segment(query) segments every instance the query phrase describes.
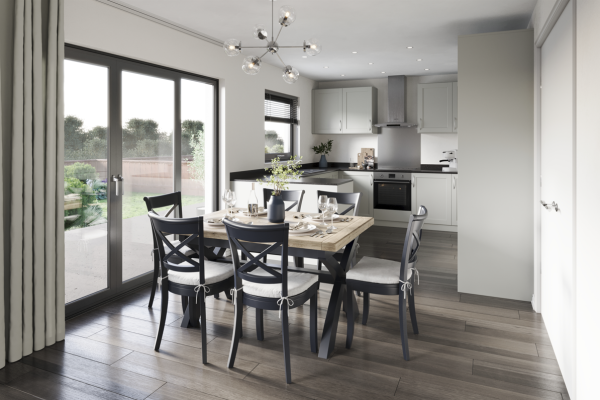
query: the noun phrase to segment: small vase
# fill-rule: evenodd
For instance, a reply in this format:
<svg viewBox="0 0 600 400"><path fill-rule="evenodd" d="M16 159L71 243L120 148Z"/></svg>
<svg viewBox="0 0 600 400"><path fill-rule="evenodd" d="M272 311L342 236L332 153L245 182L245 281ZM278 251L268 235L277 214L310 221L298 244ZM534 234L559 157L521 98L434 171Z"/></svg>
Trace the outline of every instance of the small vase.
<svg viewBox="0 0 600 400"><path fill-rule="evenodd" d="M267 209L267 217L269 222L274 223L283 223L285 218L285 204L280 195L272 195L269 201Z"/></svg>
<svg viewBox="0 0 600 400"><path fill-rule="evenodd" d="M328 167L328 163L325 155L321 155L321 158L319 162L319 167L322 168L326 168Z"/></svg>

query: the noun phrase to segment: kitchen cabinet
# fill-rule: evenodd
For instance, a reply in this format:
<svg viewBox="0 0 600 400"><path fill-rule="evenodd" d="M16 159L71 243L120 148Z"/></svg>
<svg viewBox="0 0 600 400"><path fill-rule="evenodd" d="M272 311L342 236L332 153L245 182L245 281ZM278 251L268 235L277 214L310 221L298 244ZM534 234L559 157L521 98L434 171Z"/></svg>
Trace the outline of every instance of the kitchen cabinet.
<svg viewBox="0 0 600 400"><path fill-rule="evenodd" d="M313 121L313 133L331 134L334 133L342 133L342 121L343 117L342 108L343 96L342 89L320 89L313 91L313 111L312 115Z"/></svg>
<svg viewBox="0 0 600 400"><path fill-rule="evenodd" d="M428 212L428 216L425 222L427 224L446 225L452 225L452 178L455 174L414 173L412 176L412 188L411 192L412 200L412 210L413 214L417 214L420 205L426 206Z"/></svg>
<svg viewBox="0 0 600 400"><path fill-rule="evenodd" d="M458 207L457 205L458 199L457 193L458 189L458 174L453 174L452 177L452 225L457 226L458 224L458 213L457 215Z"/></svg>
<svg viewBox="0 0 600 400"><path fill-rule="evenodd" d="M458 91L456 82L449 82L445 83L440 83L418 84L418 133L449 133L456 132L456 128L458 119L457 112L457 96ZM454 93L456 90L456 97Z"/></svg>
<svg viewBox="0 0 600 400"><path fill-rule="evenodd" d="M458 132L458 84L457 82L453 82L453 132Z"/></svg>
<svg viewBox="0 0 600 400"><path fill-rule="evenodd" d="M353 187L354 193L361 193L359 207L357 214L358 216L373 217L373 173L367 172L362 172L344 171L340 173L340 178L347 178L353 180Z"/></svg>
<svg viewBox="0 0 600 400"><path fill-rule="evenodd" d="M313 90L313 134L368 134L377 133L373 125L376 123L377 107L377 89L372 87L361 87L357 88L321 89Z"/></svg>

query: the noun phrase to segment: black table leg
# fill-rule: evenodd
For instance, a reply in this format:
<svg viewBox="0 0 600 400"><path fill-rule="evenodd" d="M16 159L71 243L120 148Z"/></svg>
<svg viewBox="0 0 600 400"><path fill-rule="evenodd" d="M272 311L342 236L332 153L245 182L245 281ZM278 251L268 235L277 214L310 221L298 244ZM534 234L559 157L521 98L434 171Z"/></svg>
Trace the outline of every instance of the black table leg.
<svg viewBox="0 0 600 400"><path fill-rule="evenodd" d="M293 257L295 266L298 268L304 268L304 258L302 257Z"/></svg>
<svg viewBox="0 0 600 400"><path fill-rule="evenodd" d="M335 346L335 341L341 306L342 300L344 298L346 290L346 285L340 282L334 284L328 307L321 340L318 357L326 359L333 353Z"/></svg>

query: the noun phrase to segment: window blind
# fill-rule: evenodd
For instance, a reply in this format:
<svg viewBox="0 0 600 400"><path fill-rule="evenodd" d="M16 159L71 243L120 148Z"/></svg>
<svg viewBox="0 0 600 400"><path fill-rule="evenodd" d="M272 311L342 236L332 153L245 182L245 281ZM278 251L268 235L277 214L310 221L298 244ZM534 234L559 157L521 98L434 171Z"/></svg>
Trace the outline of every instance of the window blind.
<svg viewBox="0 0 600 400"><path fill-rule="evenodd" d="M297 100L282 97L266 93L264 105L265 111L265 121L279 122L283 123L298 124L297 113Z"/></svg>

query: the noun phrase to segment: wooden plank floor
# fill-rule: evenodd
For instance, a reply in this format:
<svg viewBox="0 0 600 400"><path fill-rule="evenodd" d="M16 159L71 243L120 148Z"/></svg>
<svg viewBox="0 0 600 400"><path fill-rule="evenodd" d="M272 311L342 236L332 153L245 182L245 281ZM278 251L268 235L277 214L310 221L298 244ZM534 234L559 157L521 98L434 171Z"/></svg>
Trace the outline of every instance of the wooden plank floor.
<svg viewBox="0 0 600 400"><path fill-rule="evenodd" d="M68 321L65 341L31 355L0 370L0 399L149 399L158 400L203 399L355 399L388 398L421 399L568 399L568 395L541 317L533 312L530 303L457 293L457 238L455 233L424 231L419 257L420 285L415 289L420 335L409 334L411 361L404 361L398 331L398 298L394 296L372 296L369 322L366 327L357 322L352 350L345 349L346 316L340 318L335 354L328 360L321 360L309 351L309 305L291 311L290 322L293 384L285 385L280 321L276 312L265 312L265 341L256 341L254 309L244 313L244 328L235 367L230 370L226 368L234 317L232 304L224 298L208 301L208 366L201 363L201 336L199 330L179 328L182 313L180 301L173 295L169 305L168 323L160 352L154 352L153 347L159 314L160 299L151 310L146 307L149 288ZM405 230L395 228L373 227L360 237L360 256L399 259ZM319 329L322 328L331 286L323 284L319 296ZM362 311L362 298L357 299Z"/></svg>

